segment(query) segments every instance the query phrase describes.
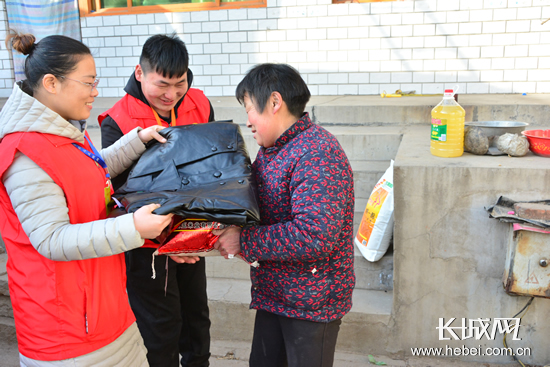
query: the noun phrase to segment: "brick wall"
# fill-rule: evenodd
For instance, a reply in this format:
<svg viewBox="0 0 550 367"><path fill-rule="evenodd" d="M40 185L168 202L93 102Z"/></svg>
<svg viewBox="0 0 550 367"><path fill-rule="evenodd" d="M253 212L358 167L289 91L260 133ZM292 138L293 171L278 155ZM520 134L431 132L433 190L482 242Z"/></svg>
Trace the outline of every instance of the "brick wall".
<svg viewBox="0 0 550 367"><path fill-rule="evenodd" d="M237 84L252 65L263 62L285 62L293 65L301 72L314 95L364 95L397 90L415 90L421 94L442 93L444 88L459 85L459 93L550 93L550 22L541 26L541 21L550 17L549 0L425 0L352 4L331 4L331 0L268 0L268 8L206 11L196 12L87 17L81 19L83 41L93 49L100 78L100 97L123 96L123 87L137 62L141 51L141 46L151 34L176 32L185 41L191 55L191 66L195 75L194 86L204 90L208 96L232 96Z"/></svg>
<svg viewBox="0 0 550 367"><path fill-rule="evenodd" d="M5 0L1 0L0 3L0 97L7 97L11 92L14 81L13 64L10 52L6 49L5 42L6 37L8 28L6 8L5 5Z"/></svg>

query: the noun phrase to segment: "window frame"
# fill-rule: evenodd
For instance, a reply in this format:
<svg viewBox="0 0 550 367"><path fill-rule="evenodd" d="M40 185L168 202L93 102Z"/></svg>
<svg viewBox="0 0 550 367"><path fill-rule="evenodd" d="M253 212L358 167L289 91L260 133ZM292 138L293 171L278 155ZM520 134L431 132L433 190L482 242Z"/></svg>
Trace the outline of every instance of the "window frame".
<svg viewBox="0 0 550 367"><path fill-rule="evenodd" d="M254 8L267 7L267 0L254 0L231 2L226 3L219 0L215 0L211 2L205 3L166 4L160 5L140 6L136 7L132 6L132 0L127 0L127 8L106 8L95 11L92 11L92 4L95 3L98 8L101 0L78 0L79 9L81 17L105 16L114 15L126 15L150 13L175 12L185 12L244 8Z"/></svg>

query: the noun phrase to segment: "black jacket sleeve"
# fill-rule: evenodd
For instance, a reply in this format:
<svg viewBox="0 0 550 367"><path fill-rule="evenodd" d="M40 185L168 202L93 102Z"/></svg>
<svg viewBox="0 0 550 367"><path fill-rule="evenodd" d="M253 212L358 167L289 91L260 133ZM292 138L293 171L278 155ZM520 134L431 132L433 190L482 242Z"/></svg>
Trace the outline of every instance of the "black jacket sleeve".
<svg viewBox="0 0 550 367"><path fill-rule="evenodd" d="M109 147L124 135L121 130L117 123L110 117L112 116L107 116L103 121L101 125L101 140L103 149ZM112 184L115 191L125 183L129 174L131 168L128 169L112 179Z"/></svg>
<svg viewBox="0 0 550 367"><path fill-rule="evenodd" d="M211 122L215 121L215 117L213 107L210 101L209 100L210 109L210 113L208 122Z"/></svg>

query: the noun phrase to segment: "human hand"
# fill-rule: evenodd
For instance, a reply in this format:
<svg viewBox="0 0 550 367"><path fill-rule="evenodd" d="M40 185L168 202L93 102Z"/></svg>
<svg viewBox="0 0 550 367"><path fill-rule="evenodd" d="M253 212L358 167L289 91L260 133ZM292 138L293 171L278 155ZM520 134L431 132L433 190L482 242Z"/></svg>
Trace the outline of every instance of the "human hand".
<svg viewBox="0 0 550 367"><path fill-rule="evenodd" d="M217 229L213 230L213 234L219 237L217 241L214 245L214 248L218 250L222 256L227 259L241 252L240 239L241 227L231 226L224 229Z"/></svg>
<svg viewBox="0 0 550 367"><path fill-rule="evenodd" d="M160 235L164 228L170 224L173 214L163 215L158 215L151 213L162 205L158 204L150 204L140 208L133 214L134 224L141 237L144 239L153 239Z"/></svg>
<svg viewBox="0 0 550 367"><path fill-rule="evenodd" d="M172 255L169 255L172 260L178 263L183 264L181 263L193 264L199 261L200 260L199 256L189 256L182 254L176 254Z"/></svg>
<svg viewBox="0 0 550 367"><path fill-rule="evenodd" d="M155 125L147 128L143 129L138 132L138 135L140 139L144 144L148 142L153 139L154 139L162 143L166 143L166 138L165 138L158 133L158 131L159 131L165 128L165 127L159 125Z"/></svg>

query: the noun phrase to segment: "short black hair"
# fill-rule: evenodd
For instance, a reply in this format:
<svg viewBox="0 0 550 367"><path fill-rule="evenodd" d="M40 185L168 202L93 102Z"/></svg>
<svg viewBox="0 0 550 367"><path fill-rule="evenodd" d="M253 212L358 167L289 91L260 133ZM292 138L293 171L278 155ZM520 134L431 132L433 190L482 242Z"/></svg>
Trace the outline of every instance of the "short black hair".
<svg viewBox="0 0 550 367"><path fill-rule="evenodd" d="M6 42L11 41L12 45L16 51L28 56L25 60L24 70L28 86L33 90L37 90L44 75L51 74L57 77L62 77L73 72L84 56L91 55L90 49L81 42L70 37L59 35L55 35L47 36L37 43L35 43L36 38L31 34L25 34L11 33Z"/></svg>
<svg viewBox="0 0 550 367"><path fill-rule="evenodd" d="M306 105L310 98L311 94L306 84L296 69L289 65L285 64L264 63L254 66L237 86L235 95L238 101L243 105L245 93L252 100L259 113L263 113L265 107L271 94L276 91L280 93L289 110L292 115L299 118L303 114Z"/></svg>
<svg viewBox="0 0 550 367"><path fill-rule="evenodd" d="M145 74L152 70L166 77L180 77L188 71L189 61L189 57L187 49L184 43L176 34L166 35L158 34L148 38L143 47L140 59L140 64L142 69Z"/></svg>

